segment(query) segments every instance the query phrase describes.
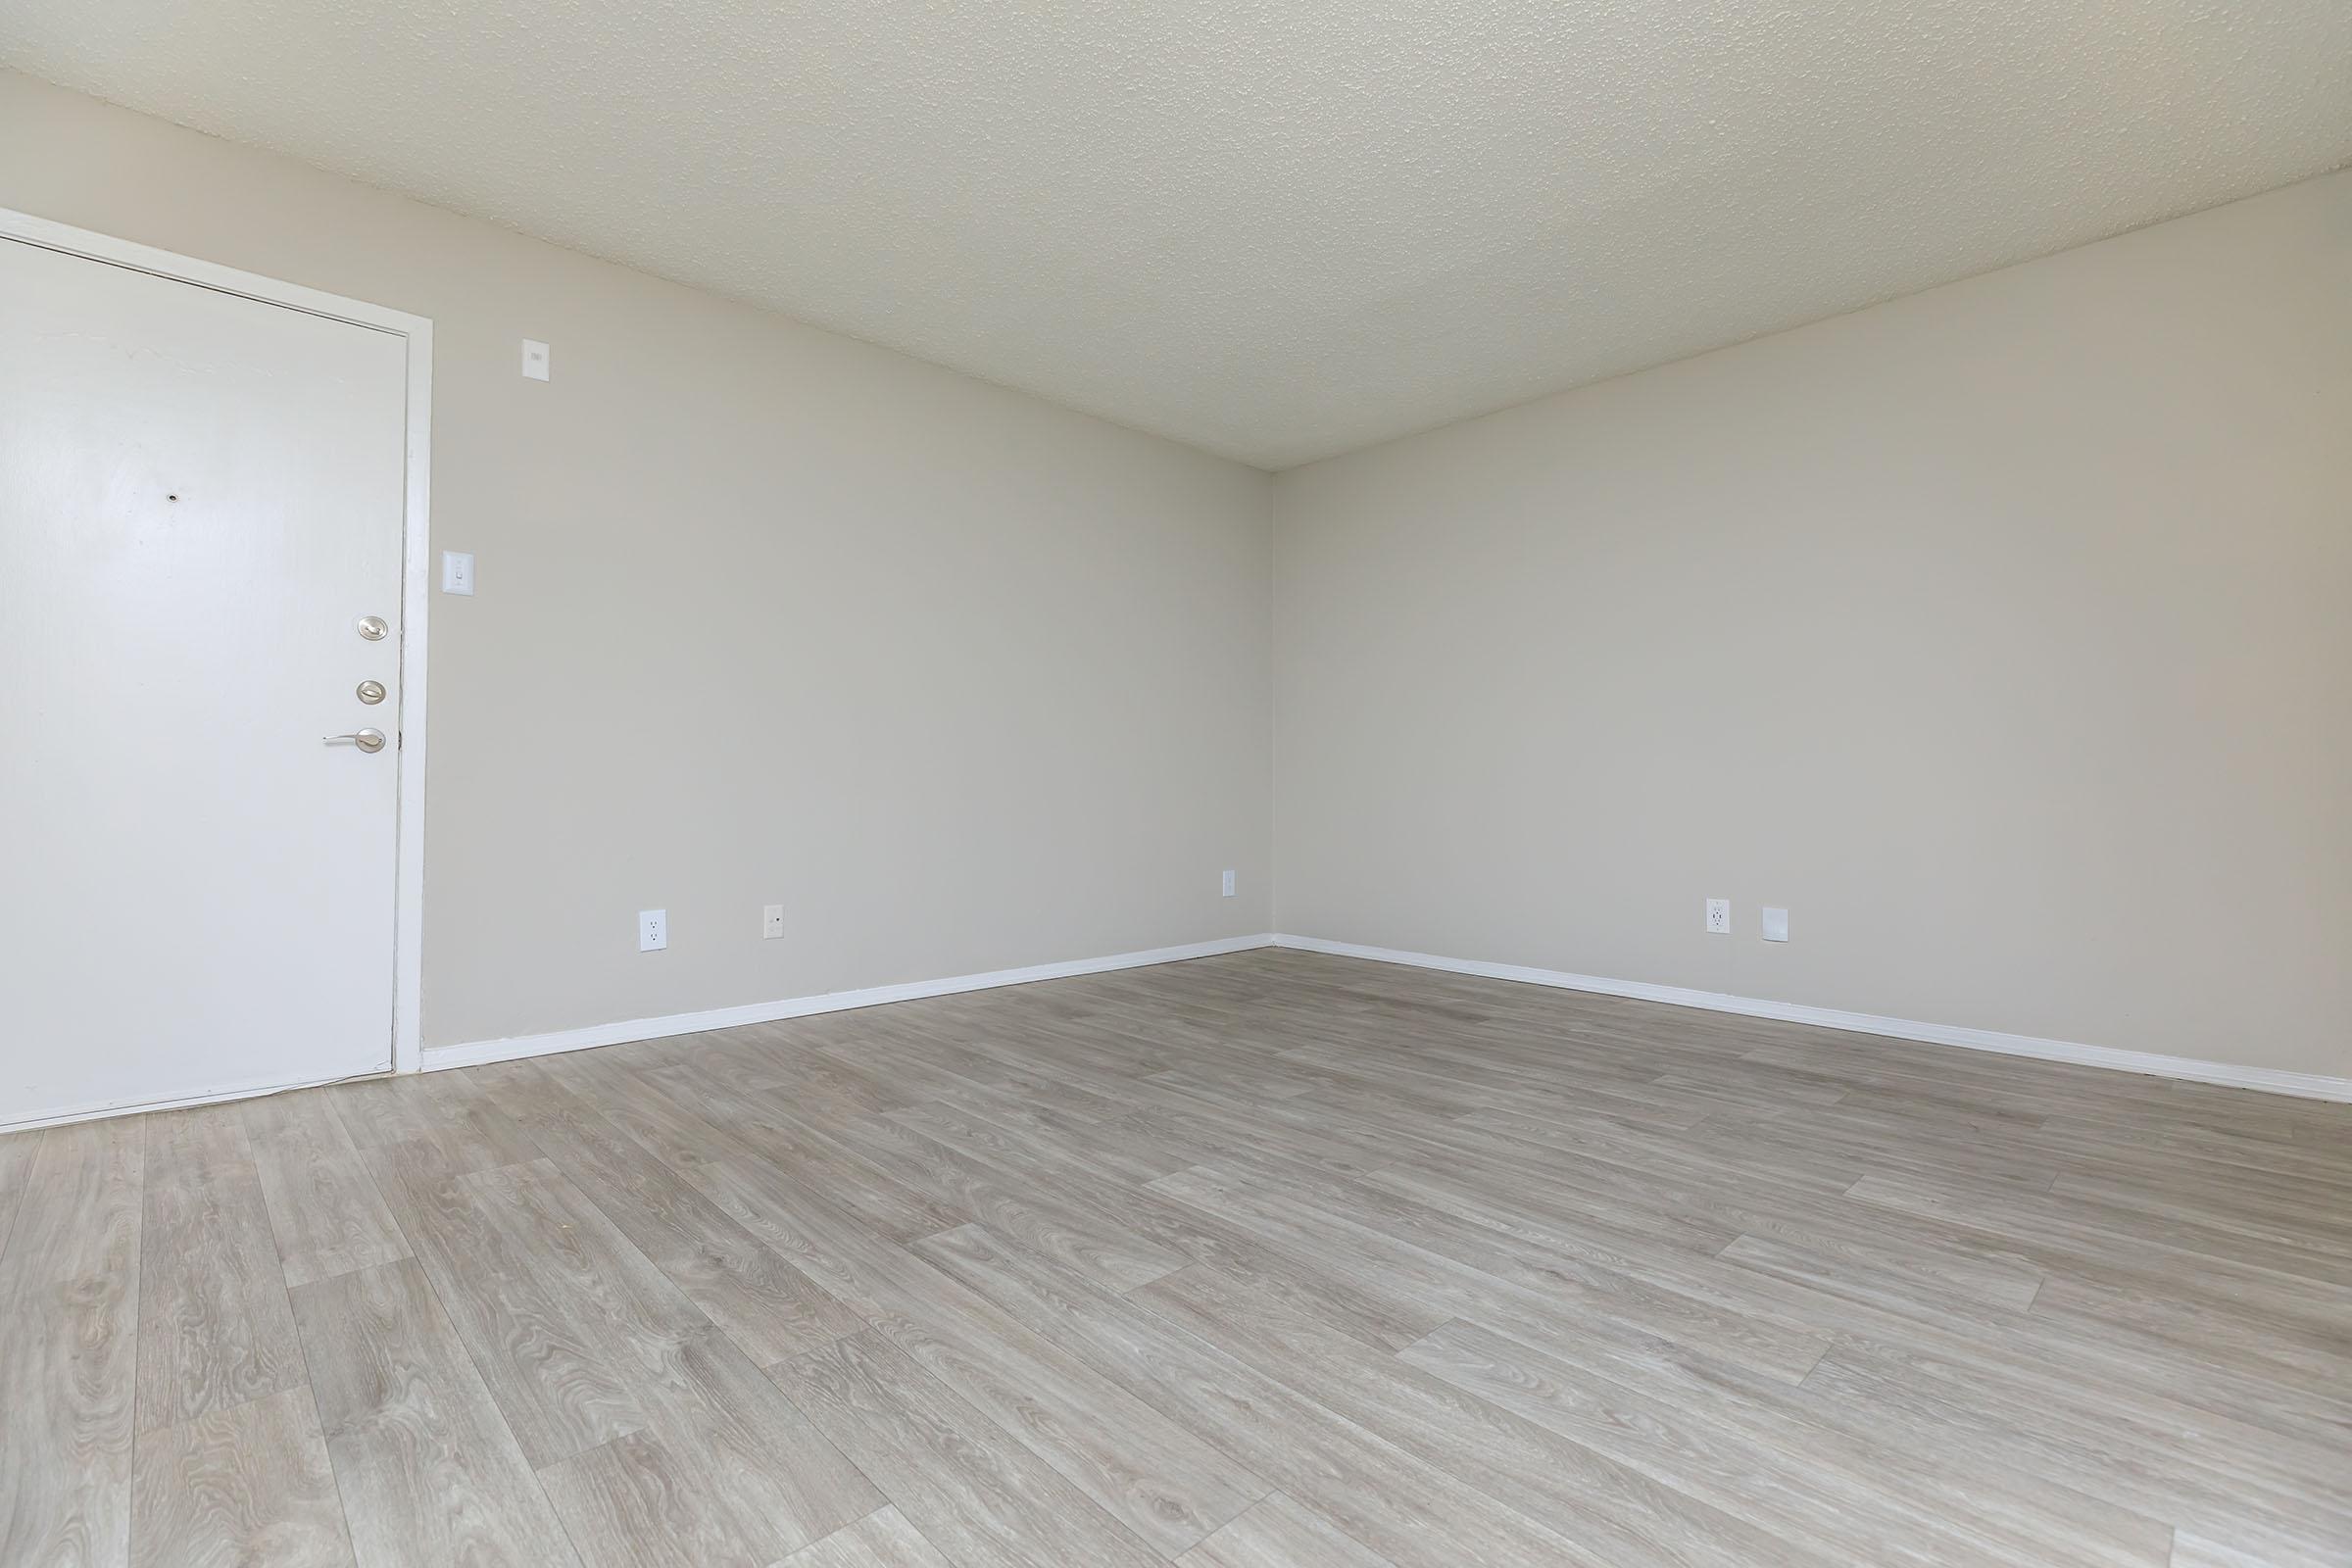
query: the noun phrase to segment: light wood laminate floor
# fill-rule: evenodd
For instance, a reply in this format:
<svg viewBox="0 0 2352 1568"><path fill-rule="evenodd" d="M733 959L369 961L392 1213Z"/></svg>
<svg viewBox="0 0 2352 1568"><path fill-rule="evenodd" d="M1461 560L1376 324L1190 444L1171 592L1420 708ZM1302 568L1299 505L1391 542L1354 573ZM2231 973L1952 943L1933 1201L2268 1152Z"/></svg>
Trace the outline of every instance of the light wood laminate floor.
<svg viewBox="0 0 2352 1568"><path fill-rule="evenodd" d="M2352 1109L1286 952L1266 952L0 1138L0 1565L673 1565L677 1567L1413 1568L1417 1565L2274 1565L2352 1563Z"/></svg>

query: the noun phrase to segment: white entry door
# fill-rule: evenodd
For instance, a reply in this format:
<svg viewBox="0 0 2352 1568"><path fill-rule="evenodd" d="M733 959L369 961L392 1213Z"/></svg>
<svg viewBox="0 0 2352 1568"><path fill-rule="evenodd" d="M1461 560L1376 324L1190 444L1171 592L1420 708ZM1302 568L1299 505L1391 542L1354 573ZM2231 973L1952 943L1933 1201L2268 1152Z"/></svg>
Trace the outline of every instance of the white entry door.
<svg viewBox="0 0 2352 1568"><path fill-rule="evenodd" d="M401 335L0 237L0 1124L337 1078L389 1068L393 1038L407 342ZM381 751L328 738L367 730L387 737Z"/></svg>

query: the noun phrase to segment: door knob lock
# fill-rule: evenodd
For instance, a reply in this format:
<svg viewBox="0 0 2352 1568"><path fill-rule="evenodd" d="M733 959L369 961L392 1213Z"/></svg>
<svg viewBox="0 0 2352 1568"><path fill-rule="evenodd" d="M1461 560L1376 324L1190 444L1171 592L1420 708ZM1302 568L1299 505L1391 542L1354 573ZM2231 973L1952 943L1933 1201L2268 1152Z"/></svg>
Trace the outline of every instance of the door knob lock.
<svg viewBox="0 0 2352 1568"><path fill-rule="evenodd" d="M356 696L361 703L371 706L382 703L387 694L386 687L379 681L369 679L360 682L356 689Z"/></svg>
<svg viewBox="0 0 2352 1568"><path fill-rule="evenodd" d="M363 752L372 754L381 751L387 742L383 731L370 727L348 734L324 737L325 744L352 744Z"/></svg>

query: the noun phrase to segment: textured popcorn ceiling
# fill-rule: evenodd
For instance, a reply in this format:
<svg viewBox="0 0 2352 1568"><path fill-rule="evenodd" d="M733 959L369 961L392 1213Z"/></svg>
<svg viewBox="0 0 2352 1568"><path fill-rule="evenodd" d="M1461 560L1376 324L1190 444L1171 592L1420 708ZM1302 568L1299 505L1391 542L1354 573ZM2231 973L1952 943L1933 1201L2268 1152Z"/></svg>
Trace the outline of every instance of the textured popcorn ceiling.
<svg viewBox="0 0 2352 1568"><path fill-rule="evenodd" d="M73 87L874 341L1268 467L1280 467L1836 313L2278 184L2352 162L2352 0L8 0L0 9L0 59Z"/></svg>

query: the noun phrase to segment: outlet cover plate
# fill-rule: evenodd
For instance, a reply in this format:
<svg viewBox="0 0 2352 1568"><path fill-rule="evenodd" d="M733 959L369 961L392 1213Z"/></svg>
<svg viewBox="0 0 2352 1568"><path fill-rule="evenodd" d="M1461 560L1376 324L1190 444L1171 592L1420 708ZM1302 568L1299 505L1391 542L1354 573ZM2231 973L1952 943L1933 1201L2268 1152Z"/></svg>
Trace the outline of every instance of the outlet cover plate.
<svg viewBox="0 0 2352 1568"><path fill-rule="evenodd" d="M1732 929L1731 901L1727 899L1711 899L1705 900L1705 929L1712 934L1730 934Z"/></svg>

